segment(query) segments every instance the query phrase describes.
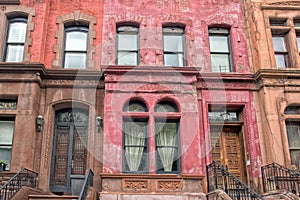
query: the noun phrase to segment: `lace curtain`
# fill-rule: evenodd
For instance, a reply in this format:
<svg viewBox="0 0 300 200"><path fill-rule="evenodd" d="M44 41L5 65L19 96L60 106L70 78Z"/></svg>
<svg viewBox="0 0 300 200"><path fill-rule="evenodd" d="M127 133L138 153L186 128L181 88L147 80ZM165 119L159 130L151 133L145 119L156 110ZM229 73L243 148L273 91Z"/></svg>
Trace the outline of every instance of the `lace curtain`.
<svg viewBox="0 0 300 200"><path fill-rule="evenodd" d="M177 123L175 122L166 122L164 123L157 123L156 125L156 129L157 137L156 135L157 149L165 172L171 172L172 170L173 163L175 159L176 146L177 130Z"/></svg>
<svg viewBox="0 0 300 200"><path fill-rule="evenodd" d="M143 155L145 147L146 133L146 122L126 122L125 125L125 155L129 169L129 171L138 171Z"/></svg>

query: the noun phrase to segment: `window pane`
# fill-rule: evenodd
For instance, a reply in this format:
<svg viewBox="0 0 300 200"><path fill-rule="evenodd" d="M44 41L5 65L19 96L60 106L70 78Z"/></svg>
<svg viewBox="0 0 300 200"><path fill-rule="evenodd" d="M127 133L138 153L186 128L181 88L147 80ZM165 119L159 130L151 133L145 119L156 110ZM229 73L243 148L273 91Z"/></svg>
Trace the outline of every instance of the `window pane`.
<svg viewBox="0 0 300 200"><path fill-rule="evenodd" d="M178 112L178 109L176 105L171 102L161 102L156 105L154 110L156 111L154 112Z"/></svg>
<svg viewBox="0 0 300 200"><path fill-rule="evenodd" d="M21 62L23 58L23 56L24 46L18 45L8 45L7 48L6 58L6 62Z"/></svg>
<svg viewBox="0 0 300 200"><path fill-rule="evenodd" d="M183 52L183 41L182 36L165 35L163 41L164 39L164 51L177 52Z"/></svg>
<svg viewBox="0 0 300 200"><path fill-rule="evenodd" d="M300 37L297 37L297 43L298 49L298 53L300 53Z"/></svg>
<svg viewBox="0 0 300 200"><path fill-rule="evenodd" d="M118 34L118 50L133 50L137 51L137 35L122 34Z"/></svg>
<svg viewBox="0 0 300 200"><path fill-rule="evenodd" d="M299 170L300 166L300 150L291 150L290 153L292 164L295 165Z"/></svg>
<svg viewBox="0 0 300 200"><path fill-rule="evenodd" d="M137 101L131 101L127 103L124 108L123 111L128 112L146 112L148 111L146 106L143 102Z"/></svg>
<svg viewBox="0 0 300 200"><path fill-rule="evenodd" d="M210 46L210 51L213 52L222 52L229 53L228 39L227 36L209 36Z"/></svg>
<svg viewBox="0 0 300 200"><path fill-rule="evenodd" d="M286 49L284 37L272 37L272 39L274 47L274 51L277 52L286 52Z"/></svg>
<svg viewBox="0 0 300 200"><path fill-rule="evenodd" d="M14 121L0 121L0 145L6 144L7 145L11 145L12 143L14 127Z"/></svg>
<svg viewBox="0 0 300 200"><path fill-rule="evenodd" d="M225 54L211 54L212 71L215 72L230 72L229 61L229 55Z"/></svg>
<svg viewBox="0 0 300 200"><path fill-rule="evenodd" d="M297 147L300 148L300 139L299 130L299 126L295 125L287 125L287 131L288 137L289 147L295 147L293 148Z"/></svg>
<svg viewBox="0 0 300 200"><path fill-rule="evenodd" d="M69 50L76 51L86 51L87 47L87 33L83 32L74 31L72 32L68 32L66 35L66 51L71 51Z"/></svg>
<svg viewBox="0 0 300 200"><path fill-rule="evenodd" d="M65 56L65 68L69 68L84 69L86 64L86 54L84 53L66 53Z"/></svg>
<svg viewBox="0 0 300 200"><path fill-rule="evenodd" d="M10 166L11 154L11 148L12 150L11 146L9 147L5 146L1 146L0 144L0 160L2 160L6 161L6 169L4 170L9 170Z"/></svg>
<svg viewBox="0 0 300 200"><path fill-rule="evenodd" d="M158 160L159 160L161 164L157 166L158 170L161 171L161 170L167 172L177 171L178 169L177 170L178 153L177 147L178 143L177 138L177 122L156 122L156 137L157 155L159 156Z"/></svg>
<svg viewBox="0 0 300 200"><path fill-rule="evenodd" d="M9 30L8 43L15 43L15 42L19 43L23 43L25 42L26 30L27 24L22 22L14 22L16 23L11 23L9 26Z"/></svg>
<svg viewBox="0 0 300 200"><path fill-rule="evenodd" d="M275 56L276 64L277 68L287 68L286 62L285 55L281 54L276 54Z"/></svg>
<svg viewBox="0 0 300 200"><path fill-rule="evenodd" d="M146 132L147 122L139 122L135 121L133 122L124 122L125 141L125 156L129 170L130 171L137 171L142 170L138 168L140 168L141 164L145 164L146 163L142 163L142 159L145 153L146 137ZM142 169L144 171L147 169ZM142 165L145 166L147 165Z"/></svg>
<svg viewBox="0 0 300 200"><path fill-rule="evenodd" d="M137 52L119 52L118 55L118 65L137 65Z"/></svg>
<svg viewBox="0 0 300 200"><path fill-rule="evenodd" d="M177 53L179 54L166 54L165 52L164 57L164 65L167 66L183 66L183 54Z"/></svg>

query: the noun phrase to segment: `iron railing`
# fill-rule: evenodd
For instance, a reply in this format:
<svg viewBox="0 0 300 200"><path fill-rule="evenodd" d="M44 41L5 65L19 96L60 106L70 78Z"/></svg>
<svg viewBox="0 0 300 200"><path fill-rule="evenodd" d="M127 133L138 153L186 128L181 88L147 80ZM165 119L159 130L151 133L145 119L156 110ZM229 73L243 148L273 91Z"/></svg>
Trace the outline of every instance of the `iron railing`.
<svg viewBox="0 0 300 200"><path fill-rule="evenodd" d="M235 176L228 172L228 168L223 166L216 162L213 162L213 163L207 166L207 173L208 191L210 192L217 189L223 190L225 192L234 200L250 200L262 199L260 195L258 193L251 189L237 178Z"/></svg>
<svg viewBox="0 0 300 200"><path fill-rule="evenodd" d="M19 172L10 179L1 187L0 188L0 200L9 200L24 186L35 188L37 187L37 179L38 173L35 172L27 169L26 168L22 168Z"/></svg>
<svg viewBox="0 0 300 200"><path fill-rule="evenodd" d="M262 167L262 180L264 192L266 192L283 189L293 193L298 196L300 197L300 175L299 171L289 169L280 165L276 163L273 163Z"/></svg>
<svg viewBox="0 0 300 200"><path fill-rule="evenodd" d="M79 196L78 200L86 200L87 195L89 187L93 186L93 180L94 174L92 170L90 169L89 169L85 178L85 180Z"/></svg>

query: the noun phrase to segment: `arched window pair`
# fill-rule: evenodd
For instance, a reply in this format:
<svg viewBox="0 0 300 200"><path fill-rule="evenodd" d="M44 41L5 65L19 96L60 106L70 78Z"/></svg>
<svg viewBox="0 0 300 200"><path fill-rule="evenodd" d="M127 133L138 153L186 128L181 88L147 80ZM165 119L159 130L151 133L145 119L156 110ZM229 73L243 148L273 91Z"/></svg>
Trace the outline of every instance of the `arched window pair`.
<svg viewBox="0 0 300 200"><path fill-rule="evenodd" d="M179 126L179 115L177 106L173 103L168 101L164 101L157 104L154 109L154 133L149 133L149 126L153 126L149 122L149 118L153 117L150 116L146 105L140 101L129 101L125 106L123 110L123 172L140 173L149 173L149 161L151 156L155 155L155 164L157 173L180 173ZM148 150L155 150L154 154Z"/></svg>

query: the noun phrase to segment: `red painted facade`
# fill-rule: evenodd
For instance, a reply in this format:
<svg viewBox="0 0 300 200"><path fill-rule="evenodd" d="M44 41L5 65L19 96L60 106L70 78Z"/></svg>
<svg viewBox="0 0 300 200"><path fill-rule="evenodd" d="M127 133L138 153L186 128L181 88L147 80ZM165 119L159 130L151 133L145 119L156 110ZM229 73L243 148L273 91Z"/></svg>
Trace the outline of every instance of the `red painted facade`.
<svg viewBox="0 0 300 200"><path fill-rule="evenodd" d="M178 104L180 109L180 135L182 174L192 174L205 175L205 166L211 162L208 114L208 106L225 105L229 107L243 107L244 135L247 159L249 163L248 174L252 177L258 177L260 172L261 156L252 92L250 90L255 86L250 83L254 80L251 75L248 60L241 2L237 1L170 1L114 1L104 2L104 8L102 64L106 66L115 64L116 56L116 28L117 24L126 22L139 24L141 64L137 67L108 66L104 69L105 79L104 133L103 172L111 174L122 172L122 114L123 105L133 98L140 98L147 104L149 111L149 147L154 149L153 108L156 103L165 98L170 99ZM210 73L211 69L209 51L208 28L213 26L230 28L230 39L235 73L224 75ZM162 28L165 24L185 25L185 31L187 67L179 68L163 67ZM155 163L154 156L150 156L150 173L154 173Z"/></svg>

